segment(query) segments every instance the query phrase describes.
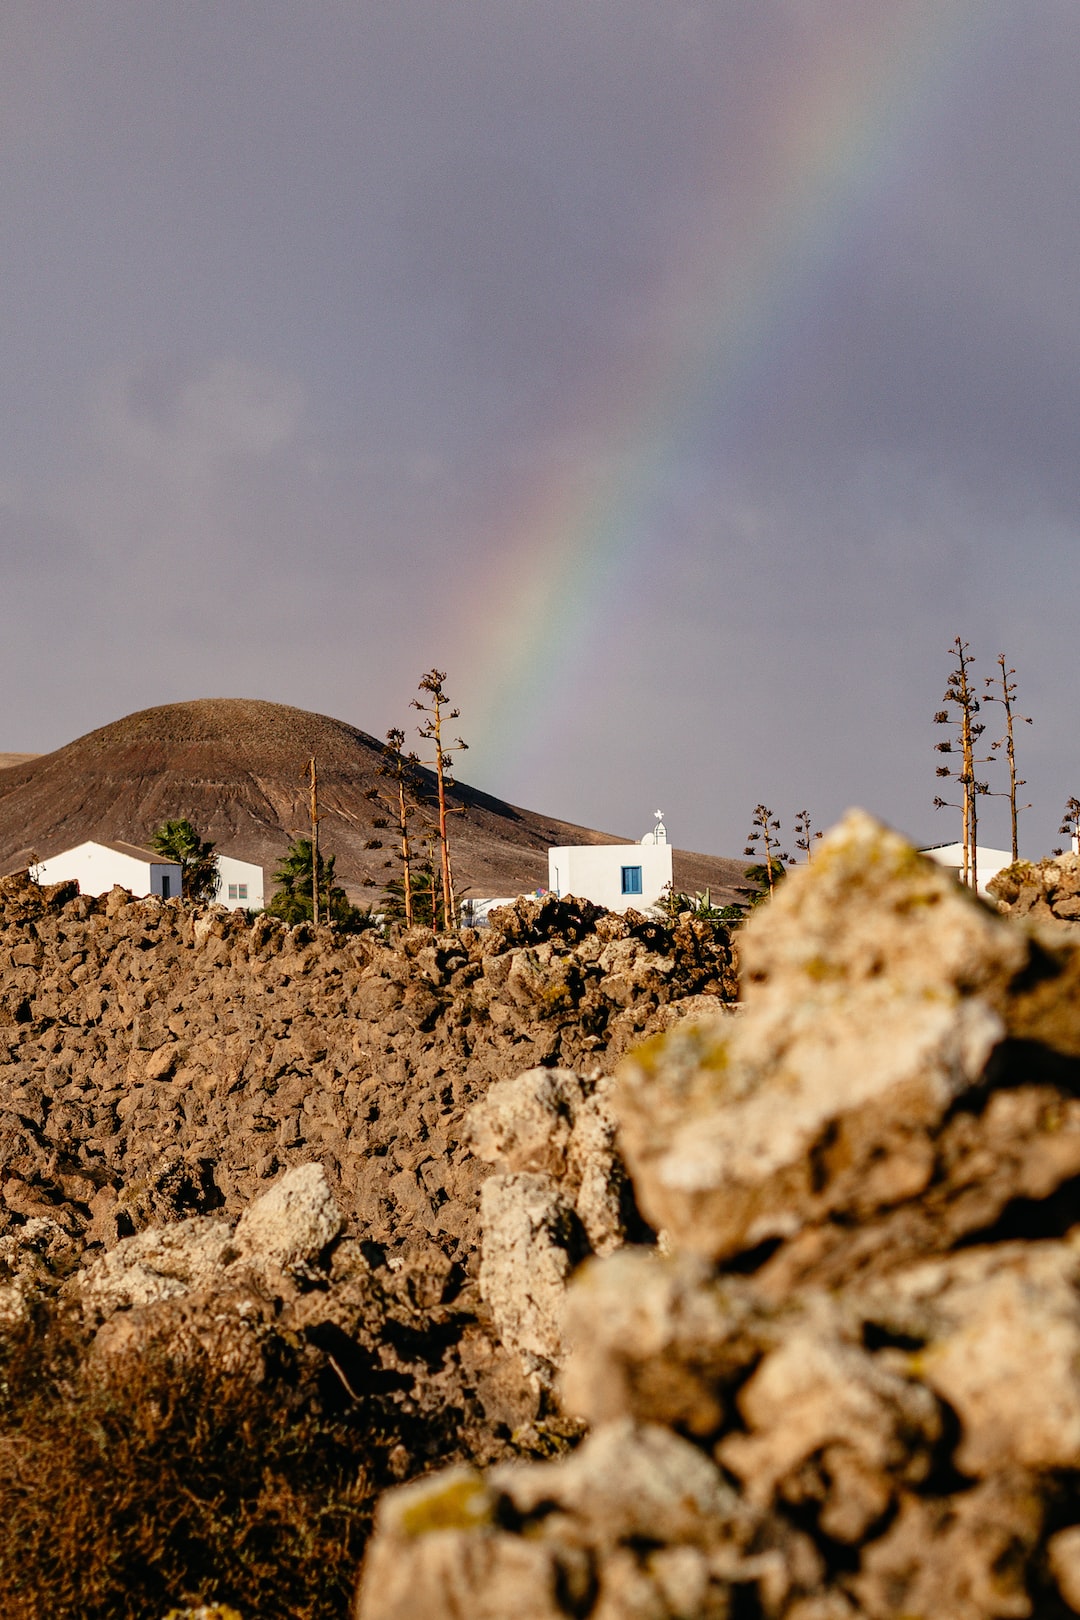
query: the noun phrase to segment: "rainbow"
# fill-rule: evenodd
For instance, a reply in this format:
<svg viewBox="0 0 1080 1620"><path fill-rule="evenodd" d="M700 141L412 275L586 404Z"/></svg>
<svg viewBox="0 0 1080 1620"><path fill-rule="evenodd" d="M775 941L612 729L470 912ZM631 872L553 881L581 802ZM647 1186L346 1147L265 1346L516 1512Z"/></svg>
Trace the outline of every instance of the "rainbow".
<svg viewBox="0 0 1080 1620"><path fill-rule="evenodd" d="M564 717L595 674L644 561L662 556L661 498L683 458L707 439L730 438L753 408L756 383L814 301L825 296L862 224L918 166L941 129L942 115L965 72L978 69L983 37L1002 13L995 0L891 0L887 3L824 7L802 56L757 116L756 168L744 169L735 195L716 155L704 177L713 212L695 223L692 240L675 241L632 363L615 364L557 426L558 440L592 447L553 481L514 491L514 511L507 513L500 563L472 585L470 621L484 623L484 647L467 678L470 733L478 764L497 761L500 780L525 782L557 743Z"/></svg>

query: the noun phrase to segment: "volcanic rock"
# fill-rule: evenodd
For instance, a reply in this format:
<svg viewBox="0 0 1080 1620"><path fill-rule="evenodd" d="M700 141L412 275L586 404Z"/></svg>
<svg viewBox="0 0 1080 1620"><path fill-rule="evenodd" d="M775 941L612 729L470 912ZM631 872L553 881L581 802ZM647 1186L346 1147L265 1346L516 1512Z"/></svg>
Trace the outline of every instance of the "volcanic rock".
<svg viewBox="0 0 1080 1620"><path fill-rule="evenodd" d="M593 1429L572 1459L504 1465L468 1477L469 1517L440 1512L448 1479L439 1474L381 1503L355 1610L358 1620L397 1620L412 1589L416 1620L443 1613L447 1591L460 1611L507 1620L519 1613L600 1620L684 1620L750 1614L769 1620L988 1620L1078 1613L1080 1538L1074 1483L1080 1474L1080 1060L1080 1005L1074 992L1080 947L1003 920L870 818L852 813L748 925L743 947L745 1011L740 1018L658 1037L624 1060L610 1098L640 1208L662 1229L663 1244L591 1259L570 1281L564 1317L563 1403ZM521 1108L521 1152L538 1153L536 1122ZM512 1161L506 1114L500 1152Z"/></svg>
<svg viewBox="0 0 1080 1620"><path fill-rule="evenodd" d="M586 1082L570 1070L537 1068L510 1080L497 1082L469 1112L465 1137L479 1157L498 1165L503 1173L490 1176L481 1189L482 1256L478 1283L504 1343L525 1354L530 1370L545 1372L562 1358L561 1321L569 1273L588 1255L609 1253L625 1242L632 1203L626 1178L614 1146L615 1126L603 1083Z"/></svg>

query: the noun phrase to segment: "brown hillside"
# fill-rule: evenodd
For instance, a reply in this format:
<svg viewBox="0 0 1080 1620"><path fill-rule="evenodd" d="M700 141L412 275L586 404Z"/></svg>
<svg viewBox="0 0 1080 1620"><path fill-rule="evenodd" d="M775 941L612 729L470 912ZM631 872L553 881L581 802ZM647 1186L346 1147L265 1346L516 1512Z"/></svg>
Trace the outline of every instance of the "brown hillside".
<svg viewBox="0 0 1080 1620"><path fill-rule="evenodd" d="M312 754L319 766L322 847L336 856L338 874L354 897L379 889L396 870L392 830L373 826L381 811L366 795L379 786L380 742L345 722L287 706L255 700L209 699L145 709L85 735L53 753L14 763L0 773L0 871L9 871L33 854L42 860L90 837L144 844L165 818L187 817L225 853L263 864L269 876L285 851L291 832L305 833L308 824L304 770ZM609 835L523 810L461 784L452 790L452 803L467 813L454 819L453 850L459 890L478 896L510 895L547 883L546 849L553 844L623 842ZM745 863L675 851L675 882L688 890L711 884L715 898L727 898Z"/></svg>

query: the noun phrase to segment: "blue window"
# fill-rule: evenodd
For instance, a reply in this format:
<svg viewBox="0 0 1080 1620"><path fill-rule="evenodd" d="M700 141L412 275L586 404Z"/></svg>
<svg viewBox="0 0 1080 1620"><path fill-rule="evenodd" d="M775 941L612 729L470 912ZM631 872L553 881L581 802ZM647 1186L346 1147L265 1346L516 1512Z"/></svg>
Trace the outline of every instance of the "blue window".
<svg viewBox="0 0 1080 1620"><path fill-rule="evenodd" d="M622 866L622 894L642 894L642 866Z"/></svg>

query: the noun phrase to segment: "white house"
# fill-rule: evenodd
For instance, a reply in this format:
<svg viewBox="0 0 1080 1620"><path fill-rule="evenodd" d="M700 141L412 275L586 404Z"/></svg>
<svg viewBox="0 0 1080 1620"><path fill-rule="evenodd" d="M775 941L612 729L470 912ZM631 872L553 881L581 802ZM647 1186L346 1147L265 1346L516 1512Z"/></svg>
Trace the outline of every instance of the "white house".
<svg viewBox="0 0 1080 1620"><path fill-rule="evenodd" d="M158 854L124 842L88 841L35 864L34 871L39 883L48 884L76 880L83 895L102 895L119 885L137 896L157 895L163 899L180 898L182 870L179 864L162 858Z"/></svg>
<svg viewBox="0 0 1080 1620"><path fill-rule="evenodd" d="M978 891L982 896L987 896L987 886L993 877L1013 863L1011 852L988 847L976 846L976 875ZM924 848L921 853L950 870L958 880L962 880L964 849L962 842Z"/></svg>
<svg viewBox="0 0 1080 1620"><path fill-rule="evenodd" d="M672 855L661 813L657 810L655 827L637 844L564 846L549 848L549 890L558 895L586 899L611 911L646 910L661 899L664 889L672 880Z"/></svg>
<svg viewBox="0 0 1080 1620"><path fill-rule="evenodd" d="M264 868L226 855L219 854L217 858L219 881L215 902L231 909L262 910L264 905Z"/></svg>

